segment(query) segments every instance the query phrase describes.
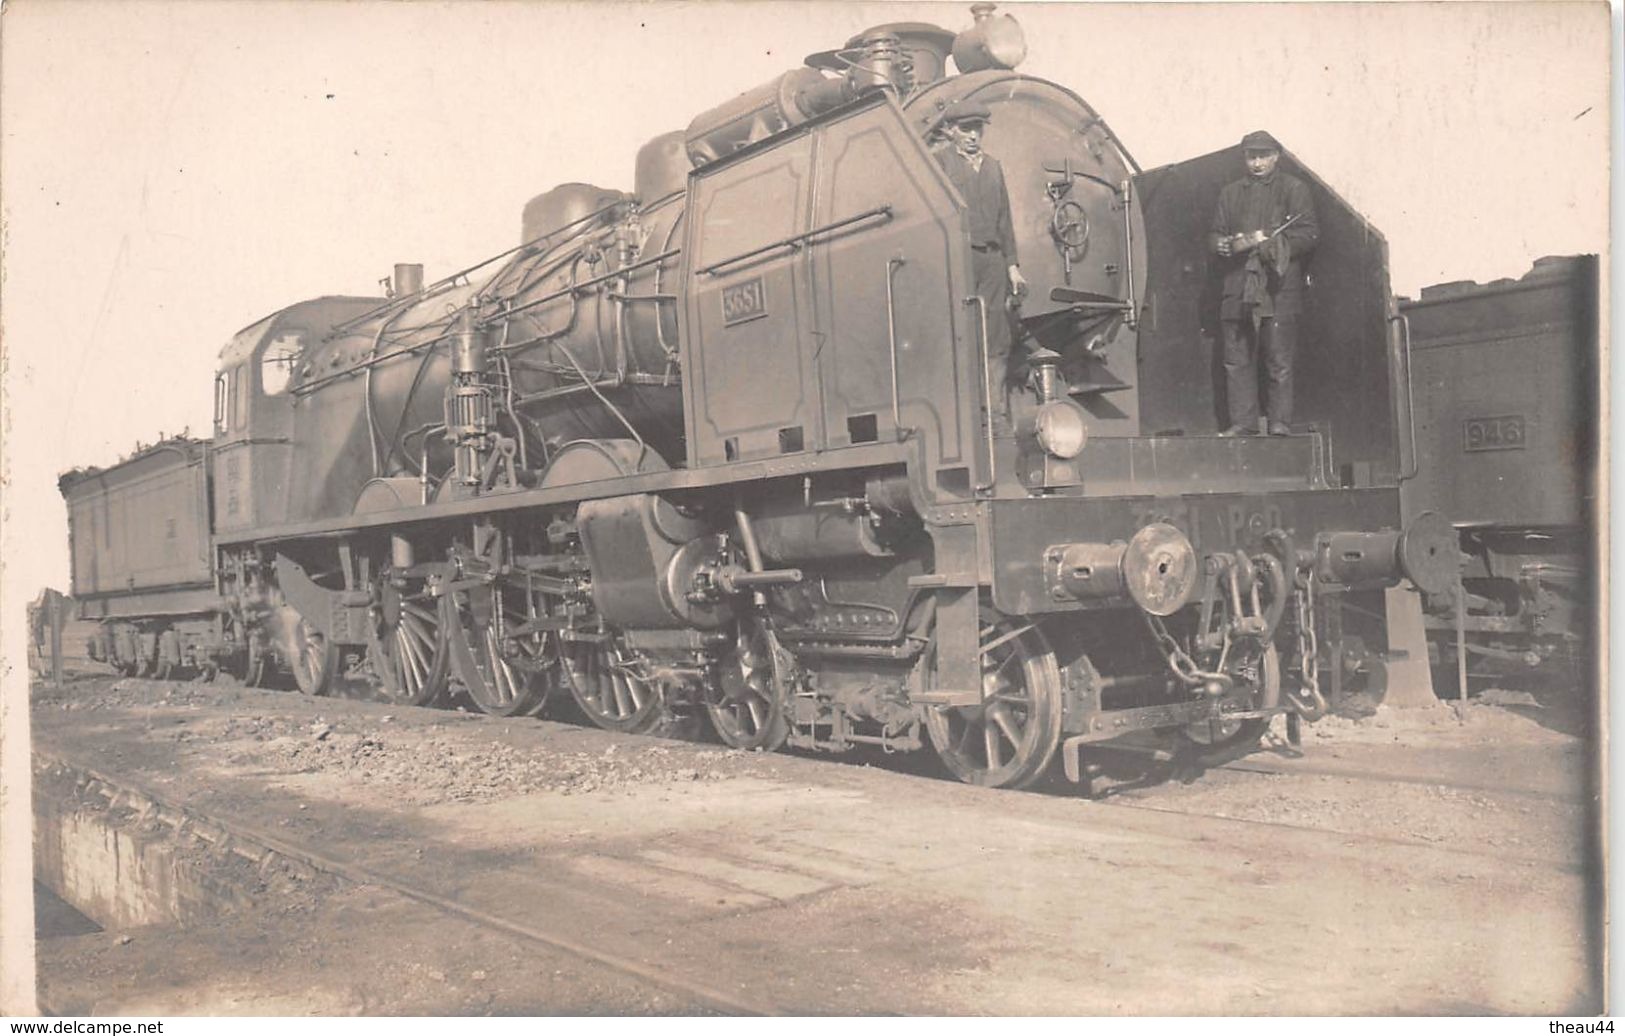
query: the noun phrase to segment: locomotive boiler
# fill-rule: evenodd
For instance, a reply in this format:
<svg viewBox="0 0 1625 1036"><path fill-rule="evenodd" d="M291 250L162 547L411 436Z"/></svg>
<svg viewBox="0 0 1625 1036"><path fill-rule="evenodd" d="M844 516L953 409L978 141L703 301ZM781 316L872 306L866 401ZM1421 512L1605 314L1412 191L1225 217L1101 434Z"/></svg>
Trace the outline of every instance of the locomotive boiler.
<svg viewBox="0 0 1625 1036"><path fill-rule="evenodd" d="M1303 425L1291 437L1218 437L1216 302L1203 243L1218 188L1240 170L1234 149L1143 172L1097 112L1065 87L1014 71L1025 50L1016 22L982 3L960 34L918 22L878 26L644 145L631 194L575 183L527 205L517 247L430 284L402 265L386 298L323 298L291 306L245 329L221 353L215 436L207 445L213 557L204 606L175 650L195 664L226 664L253 680L286 669L307 694L361 684L392 700L427 704L461 692L492 714L534 713L566 695L595 724L638 733L706 719L724 743L743 748L934 750L959 779L995 787L1031 784L1061 752L1074 779L1082 746L1139 731L1161 731L1206 749L1253 742L1273 715L1318 718L1323 674L1339 672L1342 600L1402 580L1441 593L1456 576L1452 529L1433 514L1401 523L1398 492L1403 397L1382 237L1288 155L1282 160L1313 187L1323 228L1305 320ZM1004 166L1023 272L1034 290L1016 314L993 312L973 290L965 205L935 159L945 112L970 101L992 110L985 146ZM985 358L990 323L1015 320L1024 377L1007 422ZM109 620L156 636L178 619L144 614L133 597ZM65 477L70 500L108 473ZM111 658L148 642L111 636Z"/></svg>

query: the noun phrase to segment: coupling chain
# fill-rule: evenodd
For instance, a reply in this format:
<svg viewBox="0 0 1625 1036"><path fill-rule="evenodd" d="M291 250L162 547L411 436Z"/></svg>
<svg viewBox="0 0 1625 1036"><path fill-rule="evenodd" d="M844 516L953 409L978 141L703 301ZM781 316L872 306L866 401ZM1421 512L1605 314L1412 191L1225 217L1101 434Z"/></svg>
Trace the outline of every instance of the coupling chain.
<svg viewBox="0 0 1625 1036"><path fill-rule="evenodd" d="M1318 643L1314 624L1315 578L1312 571L1301 571L1297 578L1299 593L1295 594L1297 604L1298 644L1303 685L1298 694L1304 700L1298 703L1300 711L1310 714L1311 721L1327 708L1319 687Z"/></svg>
<svg viewBox="0 0 1625 1036"><path fill-rule="evenodd" d="M1198 685L1218 675L1204 672L1196 662L1167 630L1161 618L1146 612L1142 612L1154 637L1163 653L1171 669L1180 680L1191 685Z"/></svg>

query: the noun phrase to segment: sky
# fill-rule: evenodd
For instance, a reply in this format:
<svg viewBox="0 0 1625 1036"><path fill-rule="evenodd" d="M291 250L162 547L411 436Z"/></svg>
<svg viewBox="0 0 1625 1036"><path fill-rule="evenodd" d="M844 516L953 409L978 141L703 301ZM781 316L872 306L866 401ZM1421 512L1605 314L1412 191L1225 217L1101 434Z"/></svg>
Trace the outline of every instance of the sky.
<svg viewBox="0 0 1625 1036"><path fill-rule="evenodd" d="M4 351L4 493L0 500L0 628L16 629L22 601L46 583L67 589L65 513L54 478L73 466L108 463L164 433L208 434L215 356L234 332L278 308L318 294L372 294L395 262L422 262L431 280L516 244L524 201L561 181L630 189L637 147L869 26L899 19L968 27L968 4L311 2L16 0L5 6L0 44L0 346ZM1239 5L1003 4L1026 29L1030 56L1019 70L1064 84L1088 99L1147 169L1231 145L1248 129L1267 128L1387 236L1395 291L1412 294L1428 283L1520 276L1539 255L1606 251L1608 187L1608 7L1594 3Z"/></svg>

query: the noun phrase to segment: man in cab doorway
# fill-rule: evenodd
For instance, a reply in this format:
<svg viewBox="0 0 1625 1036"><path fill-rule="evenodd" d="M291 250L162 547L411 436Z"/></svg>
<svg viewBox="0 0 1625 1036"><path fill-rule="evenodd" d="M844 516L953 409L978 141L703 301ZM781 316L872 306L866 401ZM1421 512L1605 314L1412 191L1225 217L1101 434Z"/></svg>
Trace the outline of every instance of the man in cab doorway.
<svg viewBox="0 0 1625 1036"><path fill-rule="evenodd" d="M940 129L947 142L936 154L939 162L967 205L975 292L985 304L989 385L993 396L990 405L995 423L1008 423L1008 398L1009 358L1014 338L1011 299L1019 299L1028 288L1019 266L1008 192L1000 163L981 149L982 134L992 115L986 104L972 99L959 99L944 111Z"/></svg>

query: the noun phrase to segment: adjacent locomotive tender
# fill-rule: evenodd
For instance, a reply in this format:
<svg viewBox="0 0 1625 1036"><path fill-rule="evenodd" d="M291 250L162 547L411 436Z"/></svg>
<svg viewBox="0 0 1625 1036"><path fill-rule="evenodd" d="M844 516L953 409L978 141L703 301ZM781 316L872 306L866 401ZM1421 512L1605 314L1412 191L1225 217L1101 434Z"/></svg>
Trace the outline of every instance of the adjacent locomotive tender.
<svg viewBox="0 0 1625 1036"><path fill-rule="evenodd" d="M1600 350L1598 317L1599 269L1596 255L1539 259L1523 277L1484 284L1454 282L1422 288L1418 298L1398 303L1412 360L1418 476L1404 485L1407 511L1438 510L1456 522L1463 565L1463 614L1467 675L1475 681L1544 674L1588 678L1596 644L1596 455ZM1452 687L1457 680L1455 598L1430 598L1427 619L1430 657Z"/></svg>
<svg viewBox="0 0 1625 1036"><path fill-rule="evenodd" d="M1322 223L1300 353L1302 431L1288 437L1220 438L1216 279L1209 275L1204 233L1221 185L1241 169L1234 149L1143 172L1097 113L1067 88L1013 71L1026 50L1015 21L978 4L964 33L915 22L878 26L643 146L630 193L569 183L525 206L520 246L426 286L417 267L399 266L387 298L326 297L298 303L251 324L221 351L213 438L167 441L110 470L68 473L75 597L101 625L94 651L126 672L224 667L255 684L280 669L310 695L361 682L391 701L430 704L458 685L483 711L532 714L564 690L592 722L617 731L651 732L706 716L723 742L744 749L934 749L954 776L977 785L1019 787L1036 781L1060 753L1076 781L1081 746L1138 731L1164 731L1202 749L1255 743L1272 716L1319 717L1322 680L1341 674L1340 616L1348 594L1408 581L1441 593L1456 579L1455 532L1435 514L1402 523L1399 490L1405 390L1382 237L1288 154L1282 161L1311 186ZM991 314L973 292L965 207L933 156L943 111L970 98L994 112L984 143L1004 166L1029 298L1019 312L1029 377L1009 422L992 422L985 345Z"/></svg>

